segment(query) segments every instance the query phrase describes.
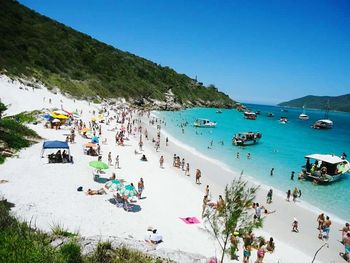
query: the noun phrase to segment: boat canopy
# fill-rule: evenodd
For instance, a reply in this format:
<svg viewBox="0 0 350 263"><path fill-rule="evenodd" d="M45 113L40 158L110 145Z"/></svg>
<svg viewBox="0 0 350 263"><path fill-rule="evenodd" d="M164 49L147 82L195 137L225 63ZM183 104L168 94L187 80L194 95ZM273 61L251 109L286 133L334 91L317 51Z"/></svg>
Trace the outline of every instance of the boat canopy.
<svg viewBox="0 0 350 263"><path fill-rule="evenodd" d="M332 164L336 164L344 162L345 161L341 158L337 156L328 154L327 155L321 154L313 154L305 156L305 158L308 158L322 161L328 163Z"/></svg>
<svg viewBox="0 0 350 263"><path fill-rule="evenodd" d="M322 122L330 124L334 124L332 123L334 122L328 119L322 119L317 121L318 122Z"/></svg>

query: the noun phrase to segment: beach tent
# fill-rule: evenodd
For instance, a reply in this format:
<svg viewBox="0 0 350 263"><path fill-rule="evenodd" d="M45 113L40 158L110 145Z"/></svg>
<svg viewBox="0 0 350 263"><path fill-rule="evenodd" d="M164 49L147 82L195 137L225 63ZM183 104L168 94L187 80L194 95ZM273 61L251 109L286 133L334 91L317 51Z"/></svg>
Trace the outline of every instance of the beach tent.
<svg viewBox="0 0 350 263"><path fill-rule="evenodd" d="M70 157L70 152L68 143L65 141L61 141L55 140L53 141L44 141L42 151L42 157L43 155L45 150L48 149L66 149L68 150L68 154Z"/></svg>

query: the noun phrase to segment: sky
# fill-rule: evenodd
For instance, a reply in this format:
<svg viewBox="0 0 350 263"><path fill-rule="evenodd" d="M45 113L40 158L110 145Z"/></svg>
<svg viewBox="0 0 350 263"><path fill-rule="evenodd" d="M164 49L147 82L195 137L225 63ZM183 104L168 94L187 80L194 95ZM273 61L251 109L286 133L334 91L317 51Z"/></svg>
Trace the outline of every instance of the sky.
<svg viewBox="0 0 350 263"><path fill-rule="evenodd" d="M327 95L334 96L350 93L350 1L344 0L302 0L273 0L267 1L227 0L181 0L175 1L151 0L18 0L24 5L38 12L122 50L130 52L176 70L200 81L207 85L213 84L237 101L267 104L273 104L307 95Z"/></svg>

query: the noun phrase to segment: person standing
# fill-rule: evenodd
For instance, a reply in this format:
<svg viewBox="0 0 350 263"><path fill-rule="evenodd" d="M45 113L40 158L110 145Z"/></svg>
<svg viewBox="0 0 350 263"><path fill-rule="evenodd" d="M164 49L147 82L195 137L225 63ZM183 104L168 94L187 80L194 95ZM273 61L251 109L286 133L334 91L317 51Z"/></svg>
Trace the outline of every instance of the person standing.
<svg viewBox="0 0 350 263"><path fill-rule="evenodd" d="M296 202L297 196L298 198L299 190L296 188L298 187L295 187L292 194L293 196L293 202Z"/></svg>
<svg viewBox="0 0 350 263"><path fill-rule="evenodd" d="M274 174L274 168L272 168L270 172L270 176L273 176Z"/></svg>
<svg viewBox="0 0 350 263"><path fill-rule="evenodd" d="M164 165L164 159L163 154L160 158L159 162L160 164L160 168L164 168L163 163Z"/></svg>
<svg viewBox="0 0 350 263"><path fill-rule="evenodd" d="M190 168L189 163L186 164L185 175L190 176Z"/></svg>
<svg viewBox="0 0 350 263"><path fill-rule="evenodd" d="M294 232L298 233L299 232L298 225L298 221L295 217L292 224L292 232Z"/></svg>
<svg viewBox="0 0 350 263"><path fill-rule="evenodd" d="M293 171L292 170L290 179L293 180L294 180L294 176L295 172Z"/></svg>
<svg viewBox="0 0 350 263"><path fill-rule="evenodd" d="M326 219L324 223L323 224L322 228L321 228L319 237L323 240L323 238L329 239L330 227L332 223L329 217L330 216L326 216Z"/></svg>
<svg viewBox="0 0 350 263"><path fill-rule="evenodd" d="M108 162L109 166L112 166L112 159L111 152L109 152L108 157Z"/></svg>
<svg viewBox="0 0 350 263"><path fill-rule="evenodd" d="M117 155L115 161L115 168L120 169L119 156L120 155Z"/></svg>
<svg viewBox="0 0 350 263"><path fill-rule="evenodd" d="M185 159L183 158L182 157L181 166L182 171L184 171L185 165Z"/></svg>
<svg viewBox="0 0 350 263"><path fill-rule="evenodd" d="M141 196L144 189L144 183L143 178L140 178L140 181L138 183L138 191L139 195L138 196L140 200L141 198Z"/></svg>
<svg viewBox="0 0 350 263"><path fill-rule="evenodd" d="M291 192L290 188L287 192L287 199L286 199L289 203L290 200Z"/></svg>
<svg viewBox="0 0 350 263"><path fill-rule="evenodd" d="M168 137L166 137L166 146L168 146L168 141L169 143Z"/></svg>
<svg viewBox="0 0 350 263"><path fill-rule="evenodd" d="M139 142L139 150L142 151L143 151L143 142L141 139Z"/></svg>
<svg viewBox="0 0 350 263"><path fill-rule="evenodd" d="M198 169L196 169L196 175L195 176L196 180L196 184L202 184L200 183L201 171Z"/></svg>
<svg viewBox="0 0 350 263"><path fill-rule="evenodd" d="M270 189L267 194L267 202L268 204L272 203L272 199L273 191L274 190Z"/></svg>
<svg viewBox="0 0 350 263"><path fill-rule="evenodd" d="M325 218L324 213L321 213L317 218L318 225L317 229L320 230L321 230L322 227L325 220Z"/></svg>
<svg viewBox="0 0 350 263"><path fill-rule="evenodd" d="M176 165L176 162L177 158L176 154L174 154L173 159L173 167L177 166Z"/></svg>

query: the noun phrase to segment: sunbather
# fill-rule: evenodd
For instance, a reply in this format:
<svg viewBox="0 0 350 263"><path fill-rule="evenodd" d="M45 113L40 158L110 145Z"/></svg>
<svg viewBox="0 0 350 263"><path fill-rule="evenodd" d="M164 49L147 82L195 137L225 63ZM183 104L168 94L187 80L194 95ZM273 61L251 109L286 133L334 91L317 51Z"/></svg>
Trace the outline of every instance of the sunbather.
<svg viewBox="0 0 350 263"><path fill-rule="evenodd" d="M88 189L86 193L88 195L101 195L106 194L106 190L105 192L104 188L100 188L102 189L94 190Z"/></svg>

